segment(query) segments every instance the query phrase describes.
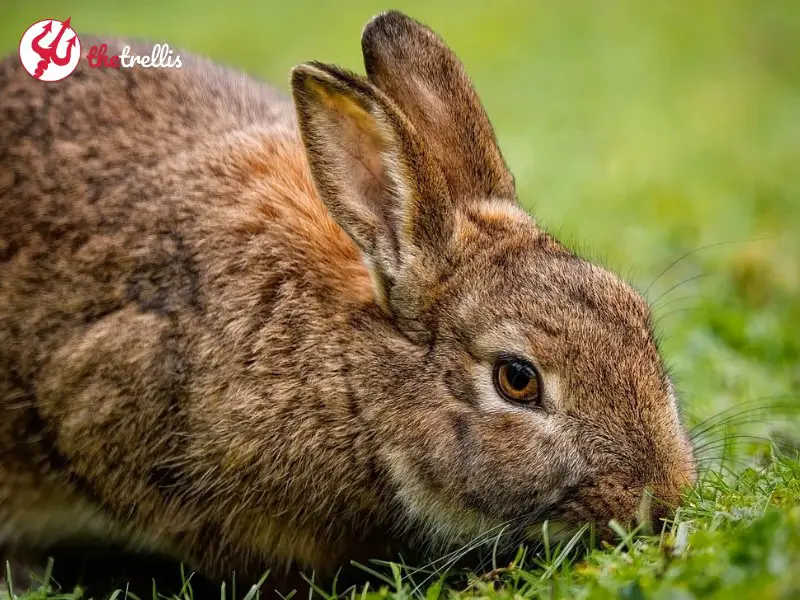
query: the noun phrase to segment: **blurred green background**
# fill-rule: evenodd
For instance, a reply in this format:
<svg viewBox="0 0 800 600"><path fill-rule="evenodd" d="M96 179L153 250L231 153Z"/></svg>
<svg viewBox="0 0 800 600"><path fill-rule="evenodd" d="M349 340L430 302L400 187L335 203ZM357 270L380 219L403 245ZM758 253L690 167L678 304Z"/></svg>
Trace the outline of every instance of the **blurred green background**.
<svg viewBox="0 0 800 600"><path fill-rule="evenodd" d="M798 0L596 1L395 2L247 1L110 2L106 0L27 2L5 0L0 8L0 50L14 54L21 34L34 20L71 17L77 32L140 37L201 53L247 71L286 90L290 67L313 58L361 70L359 39L362 26L375 12L399 7L439 31L464 61L495 125L502 148L517 179L520 198L541 223L578 248L635 281L643 290L675 258L706 245L727 242L689 255L657 281L648 294L655 303L665 349L692 420L745 400L794 394L800 385L800 6Z"/></svg>

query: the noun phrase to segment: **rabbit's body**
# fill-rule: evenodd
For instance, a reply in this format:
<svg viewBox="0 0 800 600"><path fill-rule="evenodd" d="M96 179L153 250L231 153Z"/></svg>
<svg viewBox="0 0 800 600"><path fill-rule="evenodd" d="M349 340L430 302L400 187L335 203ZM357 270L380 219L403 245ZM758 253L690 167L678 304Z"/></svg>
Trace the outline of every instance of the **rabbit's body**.
<svg viewBox="0 0 800 600"><path fill-rule="evenodd" d="M0 382L0 544L49 544L65 536L112 535L160 550L196 550L205 569L221 555L227 566L243 568L252 556L263 570L265 557L251 551L258 547L305 562L333 561L348 547L345 532L358 539L380 511L369 435L358 429L359 399L335 377L349 368L341 346L360 342L350 319L355 307L372 302L369 276L352 241L331 221L310 180L290 100L235 73L191 59L181 70L78 69L69 79L51 85L32 80L13 57L2 62L0 83L3 106L0 130L2 197L0 220Z"/></svg>
<svg viewBox="0 0 800 600"><path fill-rule="evenodd" d="M182 55L183 69L79 70L61 83L33 81L11 57L0 66L0 257L0 410L0 547L35 548L86 536L136 545L179 558L208 575L249 574L294 563L328 574L350 559L376 557L413 536L427 547L506 534L513 544L537 531L542 518L566 522L660 519L695 475L692 457L651 330L648 304L622 280L575 256L540 229L522 209L487 117L458 59L429 29L397 13L385 13L367 25L362 40L368 79L319 62L298 67L291 78L295 107L276 93L240 75Z"/></svg>

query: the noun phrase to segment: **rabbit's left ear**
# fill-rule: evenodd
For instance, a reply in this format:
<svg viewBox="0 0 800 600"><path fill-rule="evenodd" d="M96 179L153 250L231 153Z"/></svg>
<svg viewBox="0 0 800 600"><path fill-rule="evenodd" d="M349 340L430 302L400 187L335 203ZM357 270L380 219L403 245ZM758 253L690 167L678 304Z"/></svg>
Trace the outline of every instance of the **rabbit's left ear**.
<svg viewBox="0 0 800 600"><path fill-rule="evenodd" d="M432 161L427 160L422 146L404 115L370 81L333 66L320 63L307 63L294 68L291 80L299 126L312 176L320 196L334 219L361 249L368 259L379 298L395 310L411 310L408 299L424 288L420 281L421 271L429 269L444 252L451 238L453 221L450 199L442 173Z"/></svg>
<svg viewBox="0 0 800 600"><path fill-rule="evenodd" d="M439 163L454 198L516 198L513 179L500 152L491 123L460 61L439 36L422 24L396 11L390 11L377 16L367 24L362 34L362 48L366 70L370 80L393 100L413 124L427 152Z"/></svg>

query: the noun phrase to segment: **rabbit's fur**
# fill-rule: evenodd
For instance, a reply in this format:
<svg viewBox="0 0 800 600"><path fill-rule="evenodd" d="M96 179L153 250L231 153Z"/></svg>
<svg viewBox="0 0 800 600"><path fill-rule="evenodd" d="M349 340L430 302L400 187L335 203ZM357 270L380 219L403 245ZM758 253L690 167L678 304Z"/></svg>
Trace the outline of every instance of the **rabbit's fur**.
<svg viewBox="0 0 800 600"><path fill-rule="evenodd" d="M11 552L82 538L120 542L173 556L210 575L260 574L264 568L294 564L328 574L350 559L376 557L412 534L433 545L469 539L503 523L522 534L546 518L564 523L657 520L679 501L681 487L695 479L692 456L654 338L647 302L616 276L575 256L544 231L522 210L491 125L459 61L434 33L410 18L390 11L368 23L362 41L368 79L319 62L301 65L291 73L295 107L276 92L214 64L183 56L183 69L79 69L58 84L34 81L12 56L0 64L0 411L0 546ZM506 353L529 358L542 374L543 406L519 407L501 398L492 385L492 363Z"/></svg>

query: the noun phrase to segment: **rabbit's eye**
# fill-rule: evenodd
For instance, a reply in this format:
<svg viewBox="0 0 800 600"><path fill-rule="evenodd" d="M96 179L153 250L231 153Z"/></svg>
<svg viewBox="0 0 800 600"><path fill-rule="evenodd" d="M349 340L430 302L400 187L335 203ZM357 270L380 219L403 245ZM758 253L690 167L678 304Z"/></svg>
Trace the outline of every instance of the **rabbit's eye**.
<svg viewBox="0 0 800 600"><path fill-rule="evenodd" d="M501 358L494 365L494 384L499 394L508 400L523 404L537 404L540 399L540 391L539 378L535 367L527 361L515 358Z"/></svg>

